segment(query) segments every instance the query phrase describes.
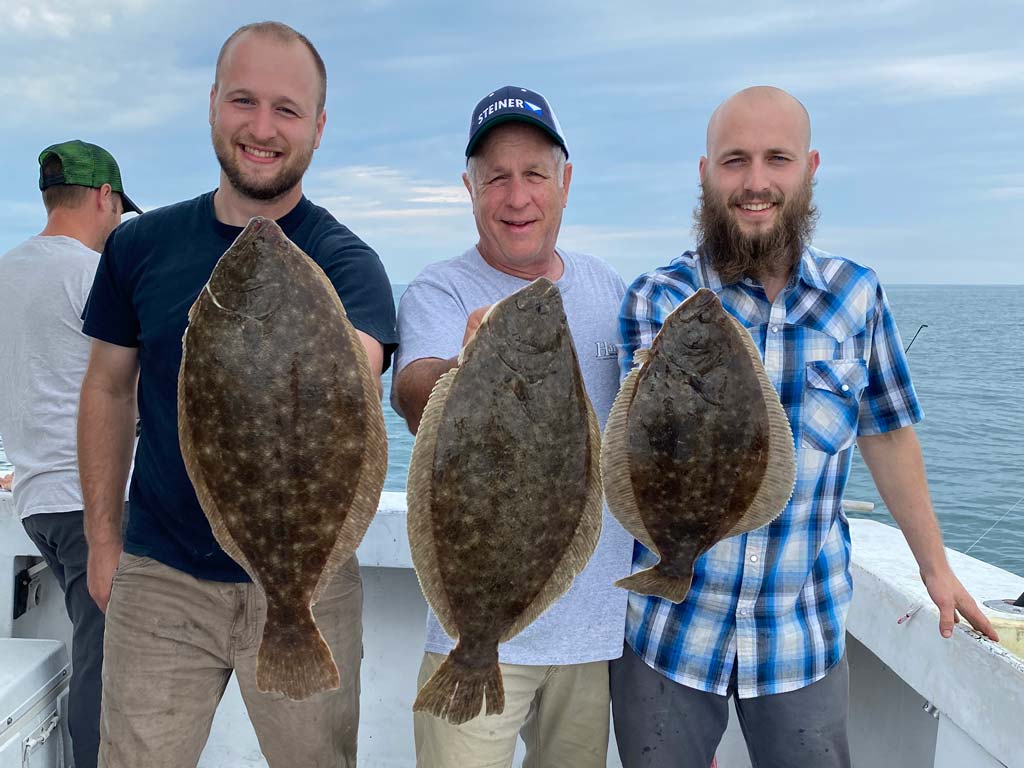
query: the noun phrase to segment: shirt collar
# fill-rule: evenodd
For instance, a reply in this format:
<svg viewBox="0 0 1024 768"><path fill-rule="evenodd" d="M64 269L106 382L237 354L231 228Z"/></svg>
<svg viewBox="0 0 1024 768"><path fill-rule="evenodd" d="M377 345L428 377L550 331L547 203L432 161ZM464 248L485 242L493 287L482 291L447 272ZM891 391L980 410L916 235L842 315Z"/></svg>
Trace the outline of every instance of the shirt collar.
<svg viewBox="0 0 1024 768"><path fill-rule="evenodd" d="M822 291L828 291L828 285L820 269L812 251L810 247L805 247L797 267L796 281L803 281L812 287Z"/></svg>

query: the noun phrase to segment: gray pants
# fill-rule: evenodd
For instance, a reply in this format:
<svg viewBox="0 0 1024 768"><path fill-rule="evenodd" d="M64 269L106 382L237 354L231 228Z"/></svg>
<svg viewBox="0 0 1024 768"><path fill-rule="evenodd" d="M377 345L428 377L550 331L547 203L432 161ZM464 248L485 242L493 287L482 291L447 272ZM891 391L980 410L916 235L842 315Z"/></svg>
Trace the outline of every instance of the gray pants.
<svg viewBox="0 0 1024 768"><path fill-rule="evenodd" d="M43 513L29 516L23 520L23 526L55 576L64 593L66 609L73 626L71 655L73 668L68 701L68 719L76 768L95 768L97 764L101 694L101 673L103 653L104 617L89 594L86 573L88 554L84 531L82 510L62 513Z"/></svg>
<svg viewBox="0 0 1024 768"><path fill-rule="evenodd" d="M610 680L614 729L623 768L709 768L728 722L728 697L680 685L651 668L626 644L621 658L610 663ZM734 699L753 768L849 768L851 764L847 734L849 672L845 656L823 679L796 691L754 698Z"/></svg>

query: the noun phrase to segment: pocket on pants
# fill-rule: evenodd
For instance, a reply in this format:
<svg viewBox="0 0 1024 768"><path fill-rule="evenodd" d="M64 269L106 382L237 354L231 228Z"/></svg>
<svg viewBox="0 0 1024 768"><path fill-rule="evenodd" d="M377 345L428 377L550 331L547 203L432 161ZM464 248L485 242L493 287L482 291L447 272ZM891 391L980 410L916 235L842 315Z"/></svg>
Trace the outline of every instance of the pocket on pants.
<svg viewBox="0 0 1024 768"><path fill-rule="evenodd" d="M150 558L136 555L122 551L118 564L114 574L115 581L120 575L141 569L153 562Z"/></svg>

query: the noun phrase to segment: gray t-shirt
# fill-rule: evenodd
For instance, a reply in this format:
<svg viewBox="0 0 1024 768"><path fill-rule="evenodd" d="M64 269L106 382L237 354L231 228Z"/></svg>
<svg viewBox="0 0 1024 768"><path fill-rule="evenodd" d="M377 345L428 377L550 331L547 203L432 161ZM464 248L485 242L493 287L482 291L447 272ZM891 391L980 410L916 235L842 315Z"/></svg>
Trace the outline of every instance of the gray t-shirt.
<svg viewBox="0 0 1024 768"><path fill-rule="evenodd" d="M33 514L81 510L83 506L77 467L76 430L79 394L89 355L90 339L81 333L82 317L100 255L73 238L64 236L35 236L0 257L0 305L3 309L3 327L0 331L0 432L9 461L14 465L14 510L23 518Z"/></svg>
<svg viewBox="0 0 1024 768"><path fill-rule="evenodd" d="M621 656L627 593L612 582L629 574L633 540L605 509L600 541L589 563L565 595L520 634L498 648L502 663L533 665L564 665L611 659ZM398 317L400 344L395 365L395 374L419 358L449 359L459 353L469 313L475 309L495 303L529 283L488 266L475 247L458 258L430 265L412 282L401 299ZM618 312L624 292L623 282L611 267L594 257L557 249L565 268L558 283L587 391L603 429L619 383L616 349ZM454 645L431 611L428 615L426 650L446 654Z"/></svg>

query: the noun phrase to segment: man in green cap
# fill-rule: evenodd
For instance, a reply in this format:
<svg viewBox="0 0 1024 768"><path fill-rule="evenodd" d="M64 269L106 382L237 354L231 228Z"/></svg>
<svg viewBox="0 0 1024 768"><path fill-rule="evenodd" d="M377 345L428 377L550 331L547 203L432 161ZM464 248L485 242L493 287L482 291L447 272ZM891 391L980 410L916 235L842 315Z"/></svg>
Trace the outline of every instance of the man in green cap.
<svg viewBox="0 0 1024 768"><path fill-rule="evenodd" d="M81 318L104 242L126 211L142 212L125 194L118 166L109 152L95 145L76 140L48 146L40 155L40 187L48 221L43 231L0 257L0 306L4 307L4 332L0 337L0 431L8 458L14 466L13 502L25 528L56 577L65 594L66 609L73 625L72 656L73 670L69 699L69 722L76 768L95 768L97 761L104 617L88 591L86 572L87 554L76 452L76 421L80 386L85 372L91 340L81 333Z"/></svg>

